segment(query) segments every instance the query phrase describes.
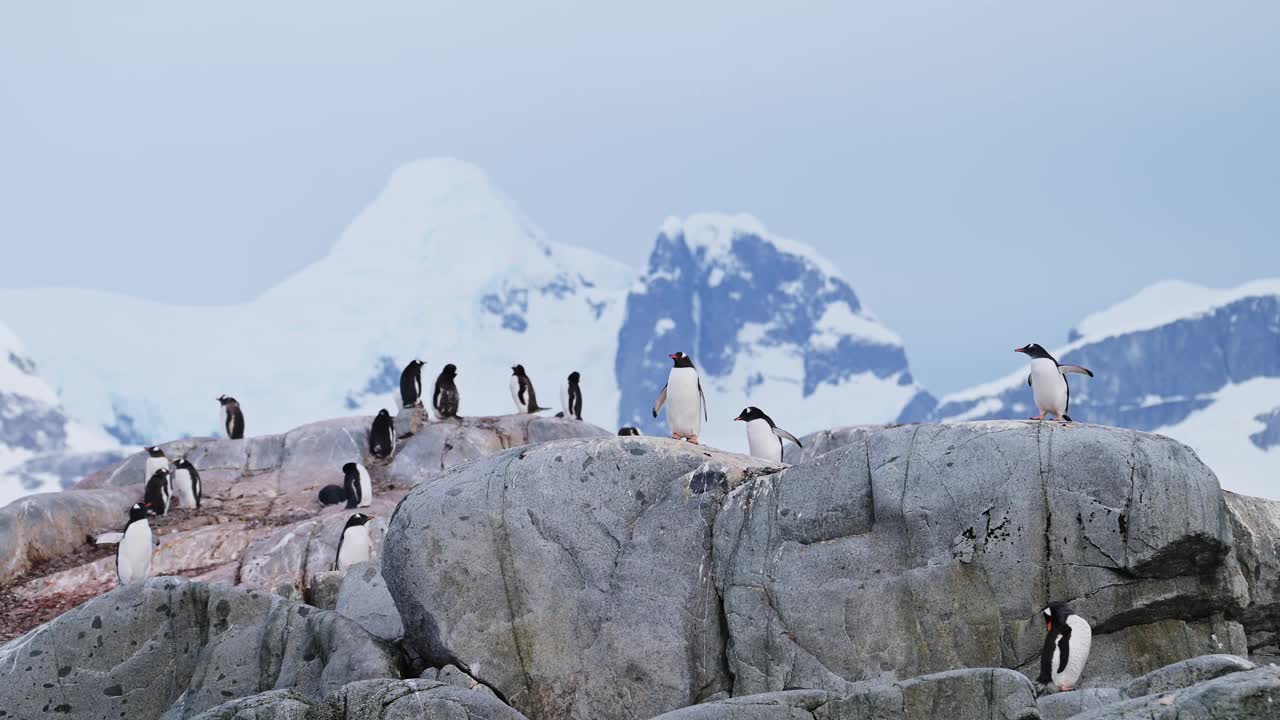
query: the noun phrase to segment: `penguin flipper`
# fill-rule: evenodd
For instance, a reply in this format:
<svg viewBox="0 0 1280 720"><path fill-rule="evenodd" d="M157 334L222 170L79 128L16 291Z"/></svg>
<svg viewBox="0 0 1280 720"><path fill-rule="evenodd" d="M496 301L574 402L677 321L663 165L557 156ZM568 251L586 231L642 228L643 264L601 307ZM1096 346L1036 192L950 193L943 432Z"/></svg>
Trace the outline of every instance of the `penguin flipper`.
<svg viewBox="0 0 1280 720"><path fill-rule="evenodd" d="M666 402L667 387L665 384L655 401L652 411L652 416L656 419L659 411Z"/></svg>
<svg viewBox="0 0 1280 720"><path fill-rule="evenodd" d="M1029 373L1027 380L1027 385L1032 388L1032 377Z"/></svg>
<svg viewBox="0 0 1280 720"><path fill-rule="evenodd" d="M1059 639L1057 644L1059 652L1059 664L1056 672L1060 674L1065 671L1069 661L1070 651L1069 647L1070 629L1066 628L1063 632Z"/></svg>
<svg viewBox="0 0 1280 720"><path fill-rule="evenodd" d="M794 435L779 427L775 426L771 429L775 435L781 439L786 439L793 443L797 446L803 448L802 444Z"/></svg>
<svg viewBox="0 0 1280 720"><path fill-rule="evenodd" d="M1058 368L1059 372L1065 375L1071 373L1086 375L1093 378L1094 374L1090 370L1084 367L1076 365L1059 365Z"/></svg>
<svg viewBox="0 0 1280 720"><path fill-rule="evenodd" d="M99 535L95 538L95 544L99 545L110 544L118 544L123 540L124 534L120 532L107 532Z"/></svg>
<svg viewBox="0 0 1280 720"><path fill-rule="evenodd" d="M698 387L700 399L700 403L704 412L704 421L709 422L708 409L705 400L705 398L699 377L698 382Z"/></svg>

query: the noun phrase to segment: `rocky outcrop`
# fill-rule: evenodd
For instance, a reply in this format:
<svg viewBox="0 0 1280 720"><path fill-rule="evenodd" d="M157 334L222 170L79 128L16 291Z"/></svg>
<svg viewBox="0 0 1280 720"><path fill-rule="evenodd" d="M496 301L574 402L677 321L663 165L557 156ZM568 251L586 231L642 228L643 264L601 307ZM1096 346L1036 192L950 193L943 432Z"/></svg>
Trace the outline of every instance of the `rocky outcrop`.
<svg viewBox="0 0 1280 720"><path fill-rule="evenodd" d="M355 565L347 571L337 596L335 609L338 613L355 621L373 636L386 641L395 641L404 636L404 625L380 571L380 563L371 562Z"/></svg>
<svg viewBox="0 0 1280 720"><path fill-rule="evenodd" d="M1280 655L1280 502L1223 492L1232 523L1234 540L1234 554L1247 584L1248 602L1240 618L1247 631L1250 651L1257 654Z"/></svg>
<svg viewBox="0 0 1280 720"><path fill-rule="evenodd" d="M1269 666L1245 672L1234 673L1169 693L1159 693L1108 705L1074 716L1074 720L1224 720L1269 720L1276 717L1280 702L1280 668Z"/></svg>
<svg viewBox="0 0 1280 720"><path fill-rule="evenodd" d="M6 549L0 556L0 587L4 587L35 565L63 556L85 546L87 538L101 528L118 525L140 493L140 487L106 489L80 493L66 492L48 493L26 496L0 509L0 546Z"/></svg>

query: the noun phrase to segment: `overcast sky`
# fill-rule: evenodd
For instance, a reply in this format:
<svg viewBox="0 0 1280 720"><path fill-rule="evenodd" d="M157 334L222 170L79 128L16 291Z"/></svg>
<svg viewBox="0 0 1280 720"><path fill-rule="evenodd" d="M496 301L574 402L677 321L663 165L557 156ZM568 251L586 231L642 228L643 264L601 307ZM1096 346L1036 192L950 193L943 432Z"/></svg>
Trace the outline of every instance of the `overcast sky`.
<svg viewBox="0 0 1280 720"><path fill-rule="evenodd" d="M644 3L242 2L10 2L0 3L0 286L91 286L184 304L247 300L323 254L398 164L424 156L451 155L483 166L555 241L590 246L639 267L664 216L706 210L753 212L774 232L815 245L841 267L866 304L904 337L915 373L933 392L946 392L999 376L1018 364L1010 349L1031 341L1060 345L1073 322L1159 279L1179 278L1221 287L1280 272L1280 2L853 3L648 2Z"/></svg>

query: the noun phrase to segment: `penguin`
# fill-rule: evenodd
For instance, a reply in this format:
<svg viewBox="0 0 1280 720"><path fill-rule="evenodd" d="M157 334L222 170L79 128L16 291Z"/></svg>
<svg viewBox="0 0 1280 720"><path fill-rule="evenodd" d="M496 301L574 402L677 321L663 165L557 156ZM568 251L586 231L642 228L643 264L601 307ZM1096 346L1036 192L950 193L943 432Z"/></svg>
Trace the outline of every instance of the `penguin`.
<svg viewBox="0 0 1280 720"><path fill-rule="evenodd" d="M158 469L163 468L168 469L170 465L168 459L161 448L157 446L147 446L143 448L148 455L145 463L143 483L149 481Z"/></svg>
<svg viewBox="0 0 1280 720"><path fill-rule="evenodd" d="M174 470L172 476L173 491L181 502L186 509L200 509L202 498L201 480L198 471L184 456L174 462Z"/></svg>
<svg viewBox="0 0 1280 720"><path fill-rule="evenodd" d="M690 358L684 352L677 352L668 356L673 362L667 383L661 391L653 407L653 417L656 418L660 409L667 403L667 420L673 438L687 440L697 445L702 420L708 418L704 395L698 374Z"/></svg>
<svg viewBox="0 0 1280 720"><path fill-rule="evenodd" d="M369 436L369 445L371 454L378 459L385 459L391 456L394 452L396 444L396 436L393 419L386 409L382 409L374 419Z"/></svg>
<svg viewBox="0 0 1280 720"><path fill-rule="evenodd" d="M414 359L407 364L400 375L400 393L403 408L412 408L420 403L422 394L421 369L424 364L421 360Z"/></svg>
<svg viewBox="0 0 1280 720"><path fill-rule="evenodd" d="M625 437L628 436L640 436L641 434L637 428L632 426L624 426L619 429L617 435Z"/></svg>
<svg viewBox="0 0 1280 720"><path fill-rule="evenodd" d="M218 399L224 411L224 426L229 439L243 439L245 426L244 417L239 404L234 398L222 394Z"/></svg>
<svg viewBox="0 0 1280 720"><path fill-rule="evenodd" d="M334 566L334 570L344 570L357 563L369 561L372 555L372 541L367 523L373 518L362 513L355 513L349 518L340 535Z"/></svg>
<svg viewBox="0 0 1280 720"><path fill-rule="evenodd" d="M459 394L454 380L457 374L457 367L451 363L445 365L436 380L433 395L433 407L440 419L456 417L459 409Z"/></svg>
<svg viewBox="0 0 1280 720"><path fill-rule="evenodd" d="M356 462L349 462L343 465L345 493L347 504L347 509L353 509L359 507L367 507L372 504L373 492L369 471L361 464Z"/></svg>
<svg viewBox="0 0 1280 720"><path fill-rule="evenodd" d="M167 515L170 505L172 493L171 476L168 467L159 467L147 482L144 493L144 504L151 513L157 515Z"/></svg>
<svg viewBox="0 0 1280 720"><path fill-rule="evenodd" d="M330 505L339 503L347 500L347 490L342 486L331 484L323 487L319 492L318 497L321 503L325 505Z"/></svg>
<svg viewBox="0 0 1280 720"><path fill-rule="evenodd" d="M1043 420L1046 414L1054 414L1064 423L1072 421L1069 415L1070 388L1065 376L1070 372L1094 377L1093 372L1081 366L1061 364L1039 344L1033 343L1014 350L1032 358L1027 383L1033 390L1033 396L1040 415L1029 419Z"/></svg>
<svg viewBox="0 0 1280 720"><path fill-rule="evenodd" d="M575 418L582 421L582 395L580 387L580 372L574 371L568 375L561 389L561 405L564 417Z"/></svg>
<svg viewBox="0 0 1280 720"><path fill-rule="evenodd" d="M522 364L512 366L512 376L510 382L510 391L518 414L533 413L548 409L537 405L536 394L533 384L526 374Z"/></svg>
<svg viewBox="0 0 1280 720"><path fill-rule="evenodd" d="M1072 611L1066 604L1052 603L1043 610L1047 631L1041 654L1039 684L1043 687L1053 685L1056 691L1070 691L1075 687L1081 676L1090 651L1092 630L1089 622Z"/></svg>
<svg viewBox="0 0 1280 720"><path fill-rule="evenodd" d="M151 510L146 503L135 503L130 510L128 522L118 541L116 557L116 564L118 581L122 585L145 579L150 575L153 547L153 538L151 529L147 518Z"/></svg>
<svg viewBox="0 0 1280 720"><path fill-rule="evenodd" d="M783 453L783 438L802 448L802 443L793 435L784 429L777 427L771 418L757 407L748 406L733 420L746 422L746 428L750 455L775 462L781 462Z"/></svg>

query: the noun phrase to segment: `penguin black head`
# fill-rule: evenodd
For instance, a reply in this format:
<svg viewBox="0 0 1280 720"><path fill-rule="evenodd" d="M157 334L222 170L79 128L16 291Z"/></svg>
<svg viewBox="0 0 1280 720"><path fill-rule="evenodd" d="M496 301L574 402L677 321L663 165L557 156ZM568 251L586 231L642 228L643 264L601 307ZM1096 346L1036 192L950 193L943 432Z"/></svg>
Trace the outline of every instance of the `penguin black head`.
<svg viewBox="0 0 1280 720"><path fill-rule="evenodd" d="M1051 632L1055 626L1064 626L1068 617L1074 614L1072 610L1064 603L1051 603L1042 611L1045 617L1046 631Z"/></svg>
<svg viewBox="0 0 1280 720"><path fill-rule="evenodd" d="M618 430L618 436L638 436L641 434L637 428L630 426L624 426Z"/></svg>
<svg viewBox="0 0 1280 720"><path fill-rule="evenodd" d="M224 406L238 402L234 398L226 395L221 395L217 400Z"/></svg>
<svg viewBox="0 0 1280 720"><path fill-rule="evenodd" d="M414 359L409 362L409 367L422 367L426 363L418 359Z"/></svg>
<svg viewBox="0 0 1280 720"><path fill-rule="evenodd" d="M1014 350L1017 352L1026 354L1033 359L1052 359L1052 356L1040 345L1035 342Z"/></svg>
<svg viewBox="0 0 1280 720"><path fill-rule="evenodd" d="M451 363L444 366L441 375L445 377L452 377L457 374L457 370L456 365Z"/></svg>
<svg viewBox="0 0 1280 720"><path fill-rule="evenodd" d="M147 446L142 448L147 452L150 457L154 457L161 458L165 457L163 450L157 446Z"/></svg>
<svg viewBox="0 0 1280 720"><path fill-rule="evenodd" d="M733 420L738 421L750 421L759 419L763 419L769 422L769 417L758 408L754 406L748 406ZM769 425L772 425L771 420Z"/></svg>
<svg viewBox="0 0 1280 720"><path fill-rule="evenodd" d="M357 463L353 462L346 462L342 467L343 473L351 473L357 471Z"/></svg>
<svg viewBox="0 0 1280 720"><path fill-rule="evenodd" d="M668 356L673 360L673 367L687 368L694 367L690 358L683 351L679 351Z"/></svg>
<svg viewBox="0 0 1280 720"><path fill-rule="evenodd" d="M377 417L382 418L390 418L390 412L384 408L379 411Z"/></svg>
<svg viewBox="0 0 1280 720"><path fill-rule="evenodd" d="M129 519L129 523L147 519L149 513L150 503L136 503L130 508Z"/></svg>
<svg viewBox="0 0 1280 720"><path fill-rule="evenodd" d="M193 469L193 467L189 460L185 457L181 457L173 461L175 468L188 470Z"/></svg>
<svg viewBox="0 0 1280 720"><path fill-rule="evenodd" d="M363 513L354 513L348 520L344 527L344 531L350 528L364 525L374 518Z"/></svg>
<svg viewBox="0 0 1280 720"><path fill-rule="evenodd" d="M513 375L518 376L525 376L525 370L521 364L516 365L512 366Z"/></svg>
<svg viewBox="0 0 1280 720"><path fill-rule="evenodd" d="M568 379L569 384L578 384L580 380L580 374L578 371L574 371L569 374Z"/></svg>

